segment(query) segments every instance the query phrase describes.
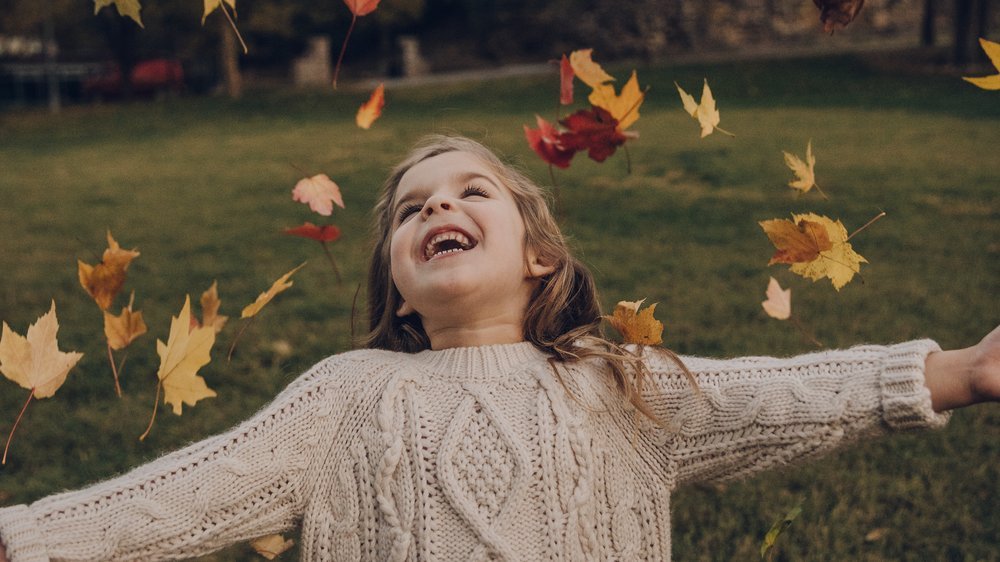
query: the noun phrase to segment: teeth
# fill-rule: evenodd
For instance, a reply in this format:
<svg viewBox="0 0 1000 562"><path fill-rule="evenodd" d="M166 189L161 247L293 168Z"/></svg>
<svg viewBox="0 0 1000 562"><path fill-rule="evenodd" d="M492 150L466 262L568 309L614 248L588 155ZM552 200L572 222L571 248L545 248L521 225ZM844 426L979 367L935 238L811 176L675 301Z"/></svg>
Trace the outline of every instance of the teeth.
<svg viewBox="0 0 1000 562"><path fill-rule="evenodd" d="M457 231L448 231L436 235L430 239L425 247L425 256L429 259L439 255L464 251L473 247L473 244L467 236ZM453 240L458 243L461 247L444 250L438 248L442 243Z"/></svg>

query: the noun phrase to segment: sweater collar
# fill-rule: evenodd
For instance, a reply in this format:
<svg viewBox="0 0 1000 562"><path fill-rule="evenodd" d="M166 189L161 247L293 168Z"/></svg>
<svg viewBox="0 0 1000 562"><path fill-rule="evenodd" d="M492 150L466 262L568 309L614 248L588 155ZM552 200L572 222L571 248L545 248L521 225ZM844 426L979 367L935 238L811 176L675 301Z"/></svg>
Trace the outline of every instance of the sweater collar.
<svg viewBox="0 0 1000 562"><path fill-rule="evenodd" d="M525 363L545 360L549 356L529 342L519 342L517 343L451 348L440 350L427 350L416 353L412 356L438 377L470 382L494 380L510 376L513 369Z"/></svg>

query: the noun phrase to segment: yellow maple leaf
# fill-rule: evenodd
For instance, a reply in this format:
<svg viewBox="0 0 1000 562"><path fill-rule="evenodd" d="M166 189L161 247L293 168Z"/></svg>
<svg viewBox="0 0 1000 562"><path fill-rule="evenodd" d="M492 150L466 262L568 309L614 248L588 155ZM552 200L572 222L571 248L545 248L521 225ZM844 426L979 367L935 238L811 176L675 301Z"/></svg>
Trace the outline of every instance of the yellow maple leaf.
<svg viewBox="0 0 1000 562"><path fill-rule="evenodd" d="M268 560L272 560L289 549L294 545L294 541L290 539L286 540L281 534L272 534L255 539L250 542L251 547L259 554Z"/></svg>
<svg viewBox="0 0 1000 562"><path fill-rule="evenodd" d="M29 327L25 337L16 333L4 321L0 338L0 371L6 377L22 387L30 390L35 398L42 399L51 397L64 383L70 370L77 364L83 354L75 352L62 352L58 350L57 334L59 326L56 314L55 302L52 301L50 310Z"/></svg>
<svg viewBox="0 0 1000 562"><path fill-rule="evenodd" d="M204 10L202 20L202 26L205 23L207 16L217 9L221 8L223 1L235 12L236 8L235 4L235 0L204 0Z"/></svg>
<svg viewBox="0 0 1000 562"><path fill-rule="evenodd" d="M228 316L219 315L218 311L221 305L221 301L218 295L217 285L217 281L213 281L211 287L204 292L200 298L200 304L202 311L202 321L200 325L212 327L217 335L224 327L228 320Z"/></svg>
<svg viewBox="0 0 1000 562"><path fill-rule="evenodd" d="M122 250L109 231L107 232L108 248L103 252L102 263L92 266L78 259L78 276L81 285L94 300L103 311L108 309L124 284L127 270L132 260L141 254L134 250Z"/></svg>
<svg viewBox="0 0 1000 562"><path fill-rule="evenodd" d="M294 283L288 280L293 274L303 267L305 262L292 270L286 273L276 280L269 289L261 293L254 302L248 305L242 310L241 315L242 319L253 317L278 294L291 287Z"/></svg>
<svg viewBox="0 0 1000 562"><path fill-rule="evenodd" d="M595 87L587 99L592 105L606 109L618 122L617 130L623 131L633 124L639 117L639 108L644 100L644 92L639 88L636 71L633 70L631 77L622 88L621 92L616 94L613 84L605 84Z"/></svg>
<svg viewBox="0 0 1000 562"><path fill-rule="evenodd" d="M833 245L825 226L815 221L795 219L773 219L758 222L776 248L768 264L783 263L791 264L812 261L819 258L821 252L832 249Z"/></svg>
<svg viewBox="0 0 1000 562"><path fill-rule="evenodd" d="M716 130L730 136L735 136L734 134L723 129L717 126L720 122L720 113L716 107L716 103L706 78L705 78L702 96L700 103L696 103L693 96L689 94L675 82L678 91L685 111L699 122L701 129L701 137L704 138Z"/></svg>
<svg viewBox="0 0 1000 562"><path fill-rule="evenodd" d="M807 144L806 159L804 161L794 154L784 151L783 152L785 164L792 170L796 177L787 184L791 187L805 193L815 187L819 193L825 197L825 195L816 183L815 178L815 166L816 160L811 147L811 139Z"/></svg>
<svg viewBox="0 0 1000 562"><path fill-rule="evenodd" d="M184 305L178 316L172 318L169 336L167 342L157 340L157 352L161 360L157 375L164 392L164 402L172 405L174 414L181 415L183 403L193 407L200 399L217 396L215 392L208 387L205 380L196 373L202 367L210 362L210 352L215 340L215 330L210 326L191 329L190 297L186 297Z"/></svg>
<svg viewBox="0 0 1000 562"><path fill-rule="evenodd" d="M120 16L127 16L134 20L140 27L144 27L140 15L141 6L139 0L94 0L95 4L94 14L96 14L104 7L114 4Z"/></svg>
<svg viewBox="0 0 1000 562"><path fill-rule="evenodd" d="M645 299L636 302L624 301L617 303L612 315L603 317L622 335L623 340L627 343L646 345L658 345L662 343L663 324L653 317L656 306L656 302L640 312L640 308Z"/></svg>
<svg viewBox="0 0 1000 562"><path fill-rule="evenodd" d="M121 315L116 316L104 310L104 331L110 348L114 350L121 350L128 346L136 339L147 332L147 327L144 321L141 311L133 311L134 291L128 305L122 309Z"/></svg>
<svg viewBox="0 0 1000 562"><path fill-rule="evenodd" d="M766 292L766 300L762 302L762 306L765 311L770 317L781 320L787 320L791 315L791 289L782 289L775 277L771 277Z"/></svg>
<svg viewBox="0 0 1000 562"><path fill-rule="evenodd" d="M981 77L963 77L964 80L986 90L1000 90L1000 43L993 42L979 37L980 44L983 50L987 55L994 67L998 70L998 74Z"/></svg>
<svg viewBox="0 0 1000 562"><path fill-rule="evenodd" d="M848 240L847 230L842 223L814 213L794 215L792 221L795 225L805 224L814 237L819 231L815 225L820 225L829 241L829 248L824 243L813 260L797 260L789 266L792 272L815 281L825 277L829 278L835 289L839 291L842 287L852 280L854 275L860 272L860 263L867 263L866 259L854 251ZM788 261L775 261L773 257L771 263L791 263ZM773 221L762 221L761 226L766 228L764 223Z"/></svg>
<svg viewBox="0 0 1000 562"><path fill-rule="evenodd" d="M593 49L583 49L571 52L569 61L575 75L583 82L592 88L596 88L614 80L601 66L592 60L592 55Z"/></svg>

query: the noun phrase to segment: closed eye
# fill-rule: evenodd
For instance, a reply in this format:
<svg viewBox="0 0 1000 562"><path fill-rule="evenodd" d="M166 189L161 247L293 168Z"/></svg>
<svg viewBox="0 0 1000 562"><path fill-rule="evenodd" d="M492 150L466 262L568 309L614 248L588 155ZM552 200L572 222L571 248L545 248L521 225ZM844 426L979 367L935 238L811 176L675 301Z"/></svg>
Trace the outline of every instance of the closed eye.
<svg viewBox="0 0 1000 562"><path fill-rule="evenodd" d="M423 206L422 204L414 203L409 203L402 206L398 212L397 217L397 222L403 222L407 217L420 210Z"/></svg>
<svg viewBox="0 0 1000 562"><path fill-rule="evenodd" d="M489 196L488 192L484 189L475 185L469 185L464 189L462 193L462 197L478 196L481 197L488 198Z"/></svg>

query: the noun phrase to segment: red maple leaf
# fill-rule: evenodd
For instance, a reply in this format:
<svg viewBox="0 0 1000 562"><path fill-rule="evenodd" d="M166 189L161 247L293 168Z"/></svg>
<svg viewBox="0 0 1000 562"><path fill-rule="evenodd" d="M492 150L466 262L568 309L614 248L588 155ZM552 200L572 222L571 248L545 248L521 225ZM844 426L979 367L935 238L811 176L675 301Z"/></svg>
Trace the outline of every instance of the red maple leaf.
<svg viewBox="0 0 1000 562"><path fill-rule="evenodd" d="M567 148L562 144L561 134L553 124L536 115L538 129L532 129L525 125L524 127L525 135L530 147L547 163L563 169L568 168L576 150Z"/></svg>
<svg viewBox="0 0 1000 562"><path fill-rule="evenodd" d="M336 240L340 237L341 233L340 229L334 225L325 225L319 226L306 221L303 225L292 228L286 228L284 231L285 234L307 238L322 242L331 242Z"/></svg>
<svg viewBox="0 0 1000 562"><path fill-rule="evenodd" d="M573 85L573 81L575 74L574 70L567 56L563 53L560 63L560 103L563 105L572 105L574 96Z"/></svg>
<svg viewBox="0 0 1000 562"><path fill-rule="evenodd" d="M558 139L564 150L577 151L586 150L590 158L598 162L602 162L614 153L617 147L623 145L628 139L636 135L623 132L617 129L619 122L605 109L595 106L588 110L580 110L560 121L567 130L559 135Z"/></svg>

